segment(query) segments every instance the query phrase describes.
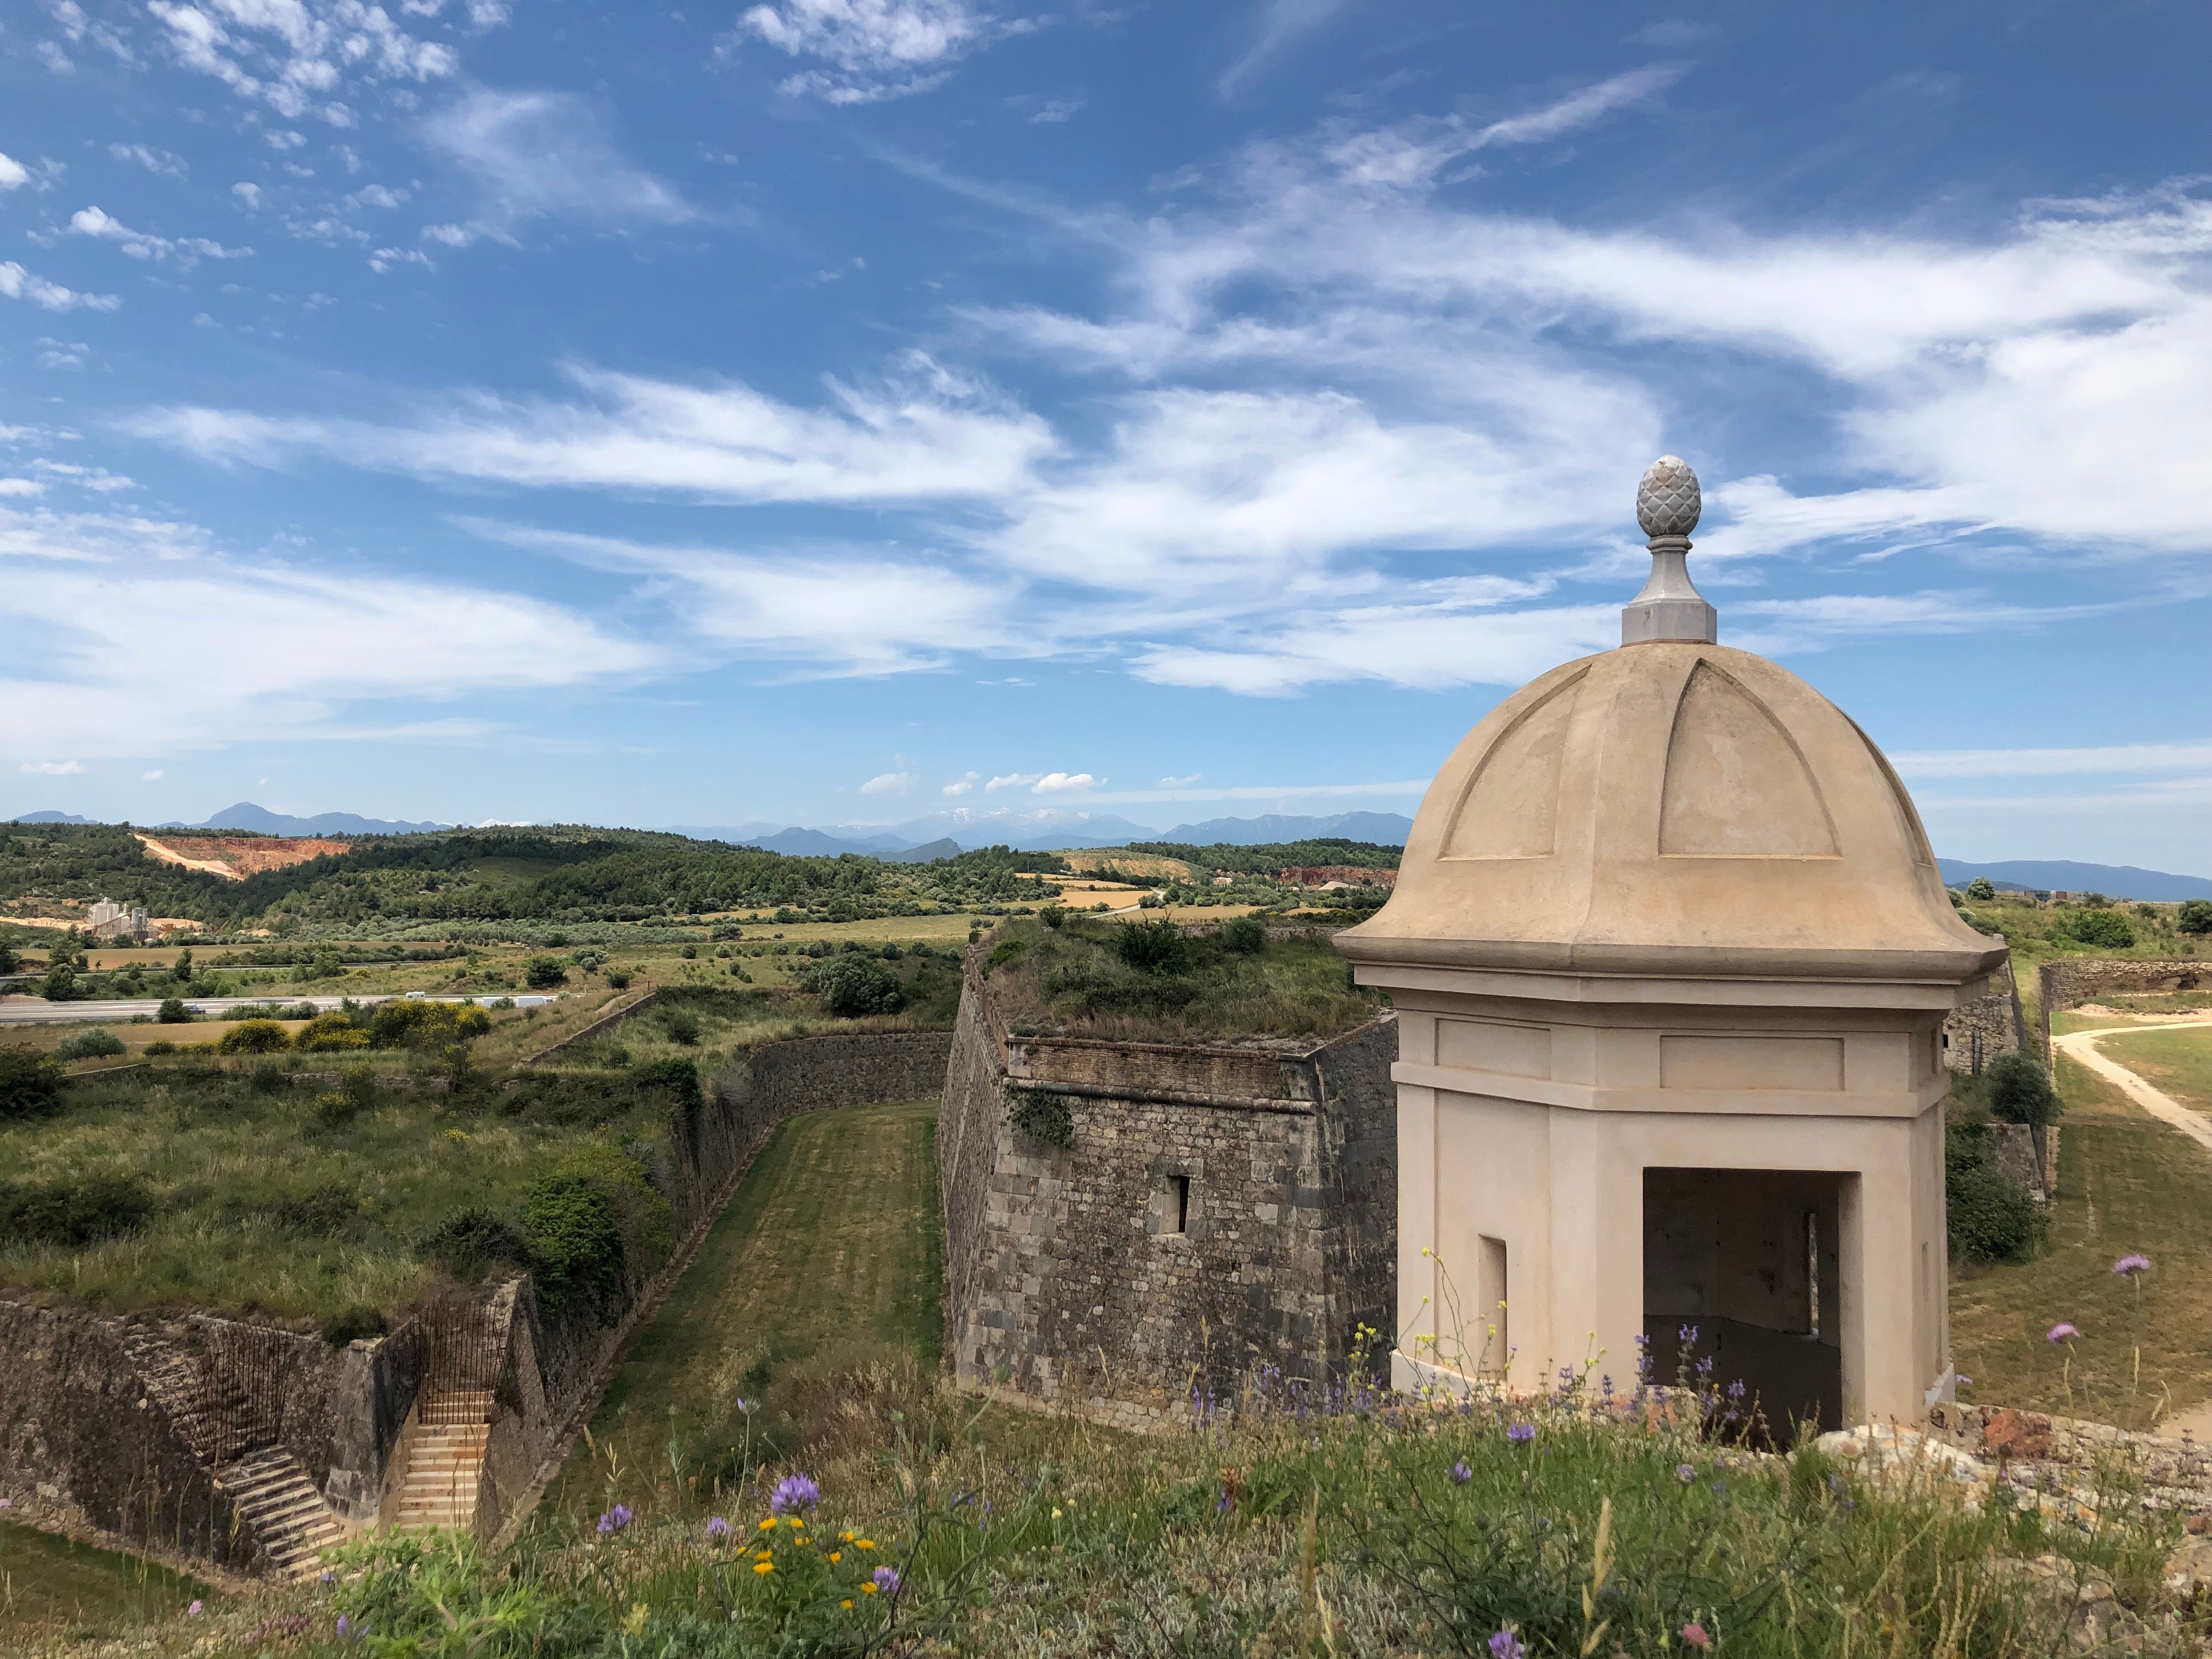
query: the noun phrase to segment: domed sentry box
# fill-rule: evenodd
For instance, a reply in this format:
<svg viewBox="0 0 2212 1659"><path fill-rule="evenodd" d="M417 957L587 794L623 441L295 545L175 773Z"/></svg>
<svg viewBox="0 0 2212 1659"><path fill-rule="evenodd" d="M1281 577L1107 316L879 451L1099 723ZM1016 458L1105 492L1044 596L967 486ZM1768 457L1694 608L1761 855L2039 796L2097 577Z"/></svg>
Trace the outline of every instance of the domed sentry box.
<svg viewBox="0 0 2212 1659"><path fill-rule="evenodd" d="M1699 502L1691 469L1668 456L1645 474L1638 506L1655 560L1650 583L1624 612L1622 647L1561 665L1505 698L1455 749L1425 796L1389 903L1337 940L1361 982L1389 989L1400 1012L1397 1384L1495 1383L1534 1391L1588 1358L1624 1393L1638 1376L1741 1383L1778 1439L1798 1424L1914 1419L1950 1393L1940 1030L1947 1012L1978 994L2007 952L1956 917L1911 801L1882 754L1849 718L1798 678L1759 656L1716 644L1714 612L1691 585L1685 562Z"/></svg>

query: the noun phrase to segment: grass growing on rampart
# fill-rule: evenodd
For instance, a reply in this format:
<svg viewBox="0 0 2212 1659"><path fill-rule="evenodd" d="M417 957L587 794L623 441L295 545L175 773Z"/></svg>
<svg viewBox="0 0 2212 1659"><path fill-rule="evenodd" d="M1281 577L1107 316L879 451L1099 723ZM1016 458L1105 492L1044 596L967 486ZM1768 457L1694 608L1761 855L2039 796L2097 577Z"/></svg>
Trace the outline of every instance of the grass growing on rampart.
<svg viewBox="0 0 2212 1659"><path fill-rule="evenodd" d="M2055 1080L2066 1103L2051 1230L2043 1251L2023 1264L1984 1267L1954 1265L1950 1304L1955 1367L1973 1382L1961 1397L2144 1427L2161 1405L2176 1411L2212 1399L2212 1154L2142 1111L2102 1079L2061 1054ZM2115 1261L2137 1251L2151 1258L2153 1269L2133 1278L2114 1274ZM2055 1347L2045 1335L2061 1320L2079 1327L2071 1344Z"/></svg>
<svg viewBox="0 0 2212 1659"><path fill-rule="evenodd" d="M1218 933L1190 933L1165 920L1106 923L1070 917L1057 930L1026 917L1003 921L987 939L985 961L994 1002L1018 1034L1059 1034L1166 1042L1260 1036L1327 1038L1352 1029L1379 1012L1381 1000L1352 984L1346 963L1325 938L1267 939L1255 922L1243 934L1233 922Z"/></svg>
<svg viewBox="0 0 2212 1659"><path fill-rule="evenodd" d="M655 1318L641 1334L592 1421L592 1443L579 1446L545 1507L590 1516L618 1498L649 1506L673 1466L733 1479L750 1457L797 1454L817 1431L820 1405L839 1391L838 1376L867 1366L907 1381L936 1375L941 1340L939 1300L943 1269L934 1142L936 1101L856 1106L801 1115L778 1127Z"/></svg>
<svg viewBox="0 0 2212 1659"><path fill-rule="evenodd" d="M349 1057L305 1055L227 1067L203 1061L160 1065L70 1085L58 1115L0 1124L0 1206L35 1206L41 1222L0 1233L0 1288L79 1302L106 1312L169 1305L317 1322L343 1309L403 1310L438 1272L422 1247L432 1229L458 1210L514 1211L539 1176L580 1150L665 1139L672 1103L667 1092L620 1073L528 1076L516 1082L481 1072L459 1096L421 1091L401 1067L343 1065Z"/></svg>

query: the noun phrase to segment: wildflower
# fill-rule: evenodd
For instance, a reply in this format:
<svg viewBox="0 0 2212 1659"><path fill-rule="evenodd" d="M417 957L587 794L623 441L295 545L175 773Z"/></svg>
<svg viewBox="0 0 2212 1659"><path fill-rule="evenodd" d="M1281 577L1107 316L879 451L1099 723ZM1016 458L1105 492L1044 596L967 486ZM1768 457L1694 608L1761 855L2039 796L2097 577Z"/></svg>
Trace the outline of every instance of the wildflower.
<svg viewBox="0 0 2212 1659"><path fill-rule="evenodd" d="M2078 1328L2069 1322L2062 1321L2051 1327L2047 1334L2047 1340L2055 1344L2072 1339L2079 1335Z"/></svg>
<svg viewBox="0 0 2212 1659"><path fill-rule="evenodd" d="M1525 1659L1526 1649L1510 1628L1502 1628L1487 1639L1487 1650L1493 1659Z"/></svg>
<svg viewBox="0 0 2212 1659"><path fill-rule="evenodd" d="M325 1586L332 1585L336 1581L335 1571L325 1567L319 1576L319 1583Z"/></svg>
<svg viewBox="0 0 2212 1659"><path fill-rule="evenodd" d="M2148 1258L2139 1254L2130 1254L2124 1256L2115 1262L2112 1270L2115 1274L2129 1278L2137 1273L2149 1270L2152 1265Z"/></svg>
<svg viewBox="0 0 2212 1659"><path fill-rule="evenodd" d="M848 1597L841 1601L841 1607L846 1610L851 1610L854 1605L854 1601Z"/></svg>
<svg viewBox="0 0 2212 1659"><path fill-rule="evenodd" d="M1725 1391L1731 1400L1741 1400L1747 1393L1747 1386L1743 1379L1736 1379L1729 1383Z"/></svg>
<svg viewBox="0 0 2212 1659"><path fill-rule="evenodd" d="M1955 1384L1961 1387L1972 1386L1972 1379L1969 1376L1960 1375L1954 1377Z"/></svg>
<svg viewBox="0 0 2212 1659"><path fill-rule="evenodd" d="M1051 1519L1058 1520L1062 1518L1063 1511L1058 1507L1054 1507L1051 1512Z"/></svg>
<svg viewBox="0 0 2212 1659"><path fill-rule="evenodd" d="M601 1515L597 1524L597 1532L603 1536L611 1535L627 1527L634 1518L633 1512L626 1506L618 1503L610 1510Z"/></svg>
<svg viewBox="0 0 2212 1659"><path fill-rule="evenodd" d="M1695 1325L1684 1324L1678 1329L1678 1339L1681 1343L1691 1344L1698 1340L1698 1328Z"/></svg>
<svg viewBox="0 0 2212 1659"><path fill-rule="evenodd" d="M336 1624L336 1636L342 1640L345 1639L351 1634L352 1627L347 1615L340 1614Z"/></svg>
<svg viewBox="0 0 2212 1659"><path fill-rule="evenodd" d="M1526 1423L1516 1423L1507 1430L1508 1438L1516 1443L1527 1443L1534 1438L1535 1431L1533 1425Z"/></svg>
<svg viewBox="0 0 2212 1659"><path fill-rule="evenodd" d="M1696 1471L1692 1465L1686 1463L1678 1465L1675 1472L1679 1481L1686 1485L1693 1482L1696 1477Z"/></svg>
<svg viewBox="0 0 2212 1659"><path fill-rule="evenodd" d="M773 1572L775 1569L773 1560L763 1559L755 1562L752 1571L757 1575L766 1575Z"/></svg>
<svg viewBox="0 0 2212 1659"><path fill-rule="evenodd" d="M772 1531L775 1527L777 1523L774 1518L766 1518L759 1522L759 1529L763 1531Z"/></svg>
<svg viewBox="0 0 2212 1659"><path fill-rule="evenodd" d="M0 1510L12 1509L12 1499L5 1497L0 1497Z"/></svg>
<svg viewBox="0 0 2212 1659"><path fill-rule="evenodd" d="M817 1483L805 1474L794 1474L787 1476L778 1483L770 1498L770 1508L776 1515L782 1516L813 1509L820 1502L820 1491Z"/></svg>
<svg viewBox="0 0 2212 1659"><path fill-rule="evenodd" d="M896 1569L888 1565L876 1567L870 1581L874 1588L887 1595L896 1595L901 1587L901 1577Z"/></svg>
<svg viewBox="0 0 2212 1659"><path fill-rule="evenodd" d="M1472 1474L1471 1468L1462 1459L1455 1462L1449 1472L1449 1480L1455 1485L1464 1485L1471 1479Z"/></svg>
<svg viewBox="0 0 2212 1659"><path fill-rule="evenodd" d="M1682 1625L1680 1633L1685 1645L1702 1650L1712 1646L1712 1638L1700 1623L1693 1620Z"/></svg>
<svg viewBox="0 0 2212 1659"><path fill-rule="evenodd" d="M872 1551L877 1547L872 1540L866 1539L859 1539L854 1540L854 1547L865 1551Z"/></svg>
<svg viewBox="0 0 2212 1659"><path fill-rule="evenodd" d="M705 1534L708 1540L717 1541L726 1540L730 1534L732 1529L727 1519L719 1516L712 1516L706 1524Z"/></svg>
<svg viewBox="0 0 2212 1659"><path fill-rule="evenodd" d="M842 1561L842 1551L831 1551L827 1557L828 1561L834 1565Z"/></svg>
<svg viewBox="0 0 2212 1659"><path fill-rule="evenodd" d="M201 1616L204 1611L203 1601L195 1599L186 1608L186 1616L196 1618Z"/></svg>

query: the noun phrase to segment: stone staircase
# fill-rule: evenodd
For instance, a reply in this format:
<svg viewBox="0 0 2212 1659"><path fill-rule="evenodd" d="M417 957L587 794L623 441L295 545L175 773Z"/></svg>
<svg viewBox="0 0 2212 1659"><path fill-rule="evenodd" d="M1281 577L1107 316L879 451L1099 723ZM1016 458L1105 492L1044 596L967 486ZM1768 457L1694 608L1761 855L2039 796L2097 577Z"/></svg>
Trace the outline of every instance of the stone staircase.
<svg viewBox="0 0 2212 1659"><path fill-rule="evenodd" d="M259 1545L268 1571L273 1577L305 1579L320 1570L320 1551L343 1542L346 1534L303 1468L290 1451L277 1446L253 1451L217 1471L216 1483L230 1496Z"/></svg>
<svg viewBox="0 0 2212 1659"><path fill-rule="evenodd" d="M401 1480L393 1523L401 1528L450 1528L465 1531L474 1528L494 1403L489 1389L451 1389L434 1394L422 1403L417 1426Z"/></svg>

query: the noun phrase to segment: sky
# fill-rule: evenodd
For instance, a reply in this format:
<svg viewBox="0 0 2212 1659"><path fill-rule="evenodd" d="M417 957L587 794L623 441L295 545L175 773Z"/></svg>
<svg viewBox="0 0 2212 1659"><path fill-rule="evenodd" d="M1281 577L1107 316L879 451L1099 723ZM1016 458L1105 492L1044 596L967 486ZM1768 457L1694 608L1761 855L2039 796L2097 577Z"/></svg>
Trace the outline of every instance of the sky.
<svg viewBox="0 0 2212 1659"><path fill-rule="evenodd" d="M1153 826L1230 813L1410 811L1457 738L1516 684L1610 644L1648 564L1632 508L1638 475L1663 452L1698 469L1706 504L1691 564L1729 643L1772 655L1843 706L1897 762L1947 856L2078 859L2212 874L2212 143L2201 96L2212 15L2191 3L1487 6L1464 0L1211 0L1200 4L884 0L603 5L544 0L14 0L0 24L0 813L51 808L150 823L250 799L279 811L459 822L900 823L933 813L1112 812Z"/></svg>

